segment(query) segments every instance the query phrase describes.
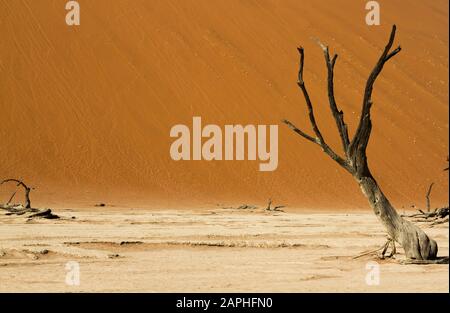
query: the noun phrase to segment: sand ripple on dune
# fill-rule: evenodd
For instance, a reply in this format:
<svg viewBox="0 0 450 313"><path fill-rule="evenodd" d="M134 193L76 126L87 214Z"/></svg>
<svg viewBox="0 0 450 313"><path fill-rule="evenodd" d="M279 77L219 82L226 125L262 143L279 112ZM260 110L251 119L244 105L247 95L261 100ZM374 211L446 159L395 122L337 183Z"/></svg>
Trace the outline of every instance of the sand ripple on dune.
<svg viewBox="0 0 450 313"><path fill-rule="evenodd" d="M128 204L134 200L157 206L202 205L227 201L265 203L270 196L278 203L301 207L354 208L367 204L356 184L318 149L280 125L279 168L270 174L258 172L258 162L173 162L168 154L171 141L169 131L174 124L189 124L196 114L207 124L278 124L284 118L288 118L309 132L305 105L297 87L297 45L304 45L306 53L305 75L315 107L319 126L330 145L339 151L340 143L328 106L325 86L326 72L322 53L312 38L318 38L339 54L336 70L336 95L339 106L343 109L352 135L357 124L364 83L385 43L392 24L398 25L398 41L404 50L386 68L375 86L373 115L374 129L368 151L371 166L381 185L398 207L422 204L429 181L434 181L433 200L436 206L448 202L448 176L442 173L448 151L448 0L383 1L382 6L382 26L369 28L364 22L365 10L360 1L340 0L338 5L331 6L328 0L213 1L209 0L181 1L86 1L82 5L82 25L76 29L64 25L64 8L52 0L0 1L1 30L0 57L0 110L1 118L0 141L8 153L0 153L0 171L4 177L22 177L32 186L39 187L32 197L37 201L67 205L101 201Z"/></svg>

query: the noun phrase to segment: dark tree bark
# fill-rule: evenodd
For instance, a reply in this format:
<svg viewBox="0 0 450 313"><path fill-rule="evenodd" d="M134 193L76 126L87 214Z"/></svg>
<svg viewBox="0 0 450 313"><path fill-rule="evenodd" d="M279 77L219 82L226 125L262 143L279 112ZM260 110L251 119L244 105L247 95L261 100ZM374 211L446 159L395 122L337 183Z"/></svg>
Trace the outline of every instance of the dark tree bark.
<svg viewBox="0 0 450 313"><path fill-rule="evenodd" d="M3 183L13 182L17 184L17 188L18 187L20 186L24 188L25 196L25 201L24 208L26 209L30 209L31 207L30 194L31 188L29 187L23 182L19 180L15 179L7 179L0 182L0 185L5 184ZM8 202L9 205L9 201L10 203L12 199L15 194L14 192L14 194L10 199Z"/></svg>
<svg viewBox="0 0 450 313"><path fill-rule="evenodd" d="M320 146L323 151L354 177L375 213L385 228L390 238L402 246L408 259L423 260L432 260L436 258L438 249L436 242L428 237L420 228L401 217L396 211L382 191L369 169L366 152L372 128L371 114L372 100L372 93L375 82L384 67L385 63L402 50L400 46L392 50L396 32L396 28L394 24L388 42L370 75L367 81L364 94L359 124L352 140L349 138L347 126L344 121L344 113L337 106L334 94L334 71L337 55L330 57L329 48L321 44L324 53L328 76L328 95L330 108L336 123L344 152L344 156L340 156L327 145L320 131L315 119L313 107L303 78L304 56L304 51L302 47L298 48L300 59L298 78L298 84L306 101L309 117L315 136L309 135L287 120L282 121L295 132L304 138Z"/></svg>
<svg viewBox="0 0 450 313"><path fill-rule="evenodd" d="M434 183L431 183L428 189L426 196L426 203L427 211L430 212L431 208L430 200L430 196Z"/></svg>
<svg viewBox="0 0 450 313"><path fill-rule="evenodd" d="M16 184L17 187L21 187L24 189L25 195L24 194L25 200L24 205L19 204L19 205L12 204L11 202L14 197L16 193L15 191L6 204L0 204L0 209L7 211L6 215L26 215L27 218L36 218L57 219L60 217L54 214L50 209L42 209L32 208L31 203L30 196L31 188L26 185L23 181L16 179L6 179L0 182L0 186L6 183L12 182Z"/></svg>

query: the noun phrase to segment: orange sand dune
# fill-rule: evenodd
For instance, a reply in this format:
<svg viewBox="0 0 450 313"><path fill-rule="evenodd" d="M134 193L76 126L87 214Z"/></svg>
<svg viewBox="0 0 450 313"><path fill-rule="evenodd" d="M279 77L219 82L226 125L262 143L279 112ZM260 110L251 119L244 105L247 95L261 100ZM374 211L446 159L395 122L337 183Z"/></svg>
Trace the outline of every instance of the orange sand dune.
<svg viewBox="0 0 450 313"><path fill-rule="evenodd" d="M382 26L365 25L365 2L349 0L339 2L295 0L228 1L218 0L114 0L81 1L81 26L72 28L65 24L65 0L0 0L0 177L21 177L37 188L33 199L41 204L138 203L149 205L179 206L189 204L209 206L221 203L265 203L270 196L278 203L305 208L369 208L352 178L321 152L319 148L295 135L279 121L286 117L310 132L304 101L296 85L297 59L296 45L303 44L306 52L305 76L316 111L319 125L331 145L340 151L339 140L327 103L325 66L322 53L313 38L318 38L340 55L336 67L336 95L339 105L345 112L351 134L356 127L365 81L386 42L392 23L398 26L397 40L404 50L386 66L375 87L373 115L374 129L368 152L371 168L386 193L398 208L424 204L424 195L430 182L436 182L432 196L432 206L448 203L448 173L441 170L447 166L448 142L448 1L380 1ZM180 123L190 125L193 116L201 116L204 123L223 124L279 124L279 166L275 172L259 172L257 161L172 161L169 154L171 126ZM2 188L2 200L8 191Z"/></svg>

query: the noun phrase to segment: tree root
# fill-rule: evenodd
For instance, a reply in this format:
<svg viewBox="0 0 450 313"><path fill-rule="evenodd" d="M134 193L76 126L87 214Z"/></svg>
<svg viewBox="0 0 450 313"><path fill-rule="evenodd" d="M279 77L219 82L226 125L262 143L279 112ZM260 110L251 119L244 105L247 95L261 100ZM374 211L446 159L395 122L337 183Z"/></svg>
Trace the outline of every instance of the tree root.
<svg viewBox="0 0 450 313"><path fill-rule="evenodd" d="M395 239L394 241L390 236L385 244L380 256L379 255L380 259L389 258L393 258L396 253ZM389 247L391 247L391 249L390 253L386 255L386 253Z"/></svg>
<svg viewBox="0 0 450 313"><path fill-rule="evenodd" d="M438 257L438 258L430 260L424 260L408 259L399 261L399 263L403 265L414 264L418 265L437 264L449 264L449 257Z"/></svg>
<svg viewBox="0 0 450 313"><path fill-rule="evenodd" d="M392 238L388 237L387 242L377 249L364 252L358 255L353 257L352 259L356 259L367 255L374 254L375 254L382 249L381 254L377 255L378 259L393 258L397 251L396 250L395 242ZM391 250L389 254L386 255L387 250L391 245Z"/></svg>
<svg viewBox="0 0 450 313"><path fill-rule="evenodd" d="M352 259L356 259L367 255L374 254L384 248L385 244L384 245L374 250L367 251L353 257L352 258Z"/></svg>
<svg viewBox="0 0 450 313"><path fill-rule="evenodd" d="M380 260L389 259L394 259L397 252L395 242L392 238L388 237L387 242L380 247L376 249L364 252L351 258L353 259L357 259L361 257L373 254L377 256ZM442 264L449 264L449 257L448 256L444 257L437 257L433 259L428 259L424 260L414 259L408 258L404 260L399 260L398 263L404 265L414 264L419 265ZM386 254L390 246L391 248L390 253ZM375 254L381 250L382 250L380 254Z"/></svg>

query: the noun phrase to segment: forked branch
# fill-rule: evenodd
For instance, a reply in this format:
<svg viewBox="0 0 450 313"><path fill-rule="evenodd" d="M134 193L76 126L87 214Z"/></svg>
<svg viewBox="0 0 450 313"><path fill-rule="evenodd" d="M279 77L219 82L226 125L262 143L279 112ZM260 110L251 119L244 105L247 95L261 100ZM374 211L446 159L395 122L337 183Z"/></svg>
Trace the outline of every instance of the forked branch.
<svg viewBox="0 0 450 313"><path fill-rule="evenodd" d="M320 146L322 150L340 165L352 174L361 177L367 170L366 150L369 140L372 128L370 116L370 111L372 104L372 95L374 83L382 70L386 62L402 50L399 47L391 51L392 46L394 42L396 30L396 26L394 25L391 32L388 43L368 79L366 84L360 120L357 130L352 140L349 139L348 128L344 120L344 112L338 108L335 97L334 88L334 69L338 56L337 54L330 56L328 47L319 42L324 54L328 76L327 80L328 98L331 112L335 120L345 155L344 158L339 155L326 143L318 126L315 118L313 106L305 84L303 75L304 63L304 50L301 46L297 49L300 57L299 66L298 79L297 83L301 90L305 99L311 126L316 136L312 136L301 130L288 120L283 120L283 122L296 133L308 140Z"/></svg>
<svg viewBox="0 0 450 313"><path fill-rule="evenodd" d="M323 50L327 68L328 95L330 107L332 113L336 123L341 140L343 149L346 157L348 153L349 142L348 129L346 124L345 124L343 111L338 109L334 93L334 68L338 55L336 54L330 59L329 48L323 44L319 43Z"/></svg>
<svg viewBox="0 0 450 313"><path fill-rule="evenodd" d="M348 166L347 161L340 156L329 147L326 143L317 124L315 117L312 103L303 78L304 58L304 51L303 47L297 48L300 57L298 77L298 81L297 83L301 90L305 99L309 117L312 128L315 134L315 137L311 136L307 134L301 130L288 120L283 120L283 124L284 123L296 133L308 140L319 145L323 151L339 164L348 170L351 170ZM330 62L332 69L336 60L336 55ZM334 98L334 92L330 92L333 94L333 100Z"/></svg>
<svg viewBox="0 0 450 313"><path fill-rule="evenodd" d="M305 85L303 77L304 59L304 51L303 47L299 47L298 49L297 47L300 57L300 63L298 77L298 81L297 83L301 90L302 90L306 103L308 110L308 115L314 132L317 138L319 145L325 144L323 137L318 127L315 119L313 107L310 99L309 94Z"/></svg>
<svg viewBox="0 0 450 313"><path fill-rule="evenodd" d="M400 46L392 51L390 51L394 43L396 31L396 25L393 25L389 39L389 40L383 52L371 73L366 83L360 119L358 127L349 147L350 157L352 159L353 163L357 161L355 159L365 153L370 136L372 127L370 116L370 110L373 103L372 98L373 87L377 78L381 72L386 62L402 50ZM362 164L353 164L357 166Z"/></svg>

